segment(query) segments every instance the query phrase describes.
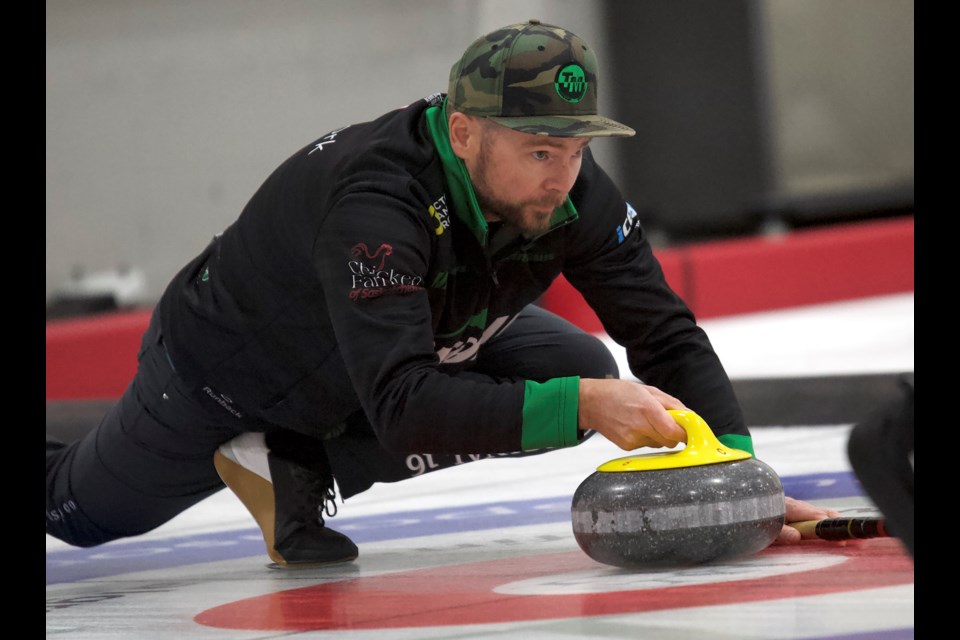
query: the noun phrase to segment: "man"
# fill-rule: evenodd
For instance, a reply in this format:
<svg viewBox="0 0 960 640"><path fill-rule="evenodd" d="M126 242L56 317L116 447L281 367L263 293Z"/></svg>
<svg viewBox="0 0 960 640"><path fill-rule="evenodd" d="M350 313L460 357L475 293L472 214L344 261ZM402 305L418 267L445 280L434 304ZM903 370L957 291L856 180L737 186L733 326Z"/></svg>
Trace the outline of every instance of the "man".
<svg viewBox="0 0 960 640"><path fill-rule="evenodd" d="M751 441L727 375L688 308L668 287L636 215L586 147L593 136L633 136L633 129L598 115L596 57L586 42L566 30L532 21L499 29L475 41L451 70L449 89L367 122L332 130L291 156L260 186L238 219L175 276L160 300L140 348L138 375L99 428L74 445L47 447L47 532L74 545L88 546L149 531L227 485L247 506L263 531L268 555L279 566L308 566L354 559L358 549L348 538L324 525L335 510L335 488L344 500L379 482L396 481L487 455L528 455L577 444L597 431L627 452L640 447L673 447L687 436L665 410L690 407L704 418L724 444L752 451ZM561 272L583 293L613 338L626 347L631 369L644 383L620 380L615 361L600 341L533 304ZM800 502L788 501L788 522L836 515ZM799 539L799 533L787 527L782 539Z"/></svg>

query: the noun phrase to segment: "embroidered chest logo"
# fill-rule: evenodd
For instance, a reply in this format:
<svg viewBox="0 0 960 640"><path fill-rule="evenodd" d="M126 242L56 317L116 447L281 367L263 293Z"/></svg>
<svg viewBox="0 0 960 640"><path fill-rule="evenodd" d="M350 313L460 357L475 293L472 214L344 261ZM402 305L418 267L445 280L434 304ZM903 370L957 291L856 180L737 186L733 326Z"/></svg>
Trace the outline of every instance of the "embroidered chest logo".
<svg viewBox="0 0 960 640"><path fill-rule="evenodd" d="M350 251L352 259L348 263L351 280L349 298L355 301L361 299L376 298L391 293L402 294L422 290L423 277L399 272L392 268L386 269L386 259L394 253L392 245L384 243L371 252L367 244L361 242L354 245Z"/></svg>
<svg viewBox="0 0 960 640"><path fill-rule="evenodd" d="M450 225L449 211L445 200L446 196L444 194L432 204L428 209L429 215L433 218L436 225L434 231L437 236L441 235Z"/></svg>

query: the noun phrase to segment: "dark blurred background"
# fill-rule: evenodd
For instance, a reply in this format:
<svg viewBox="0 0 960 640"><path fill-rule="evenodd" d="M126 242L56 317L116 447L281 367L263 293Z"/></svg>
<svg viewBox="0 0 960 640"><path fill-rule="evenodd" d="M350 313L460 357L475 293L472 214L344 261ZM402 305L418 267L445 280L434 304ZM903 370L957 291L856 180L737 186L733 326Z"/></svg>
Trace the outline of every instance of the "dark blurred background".
<svg viewBox="0 0 960 640"><path fill-rule="evenodd" d="M912 0L540 0L419 0L413 3L384 0L203 0L46 0L46 289L48 318L154 303L170 277L234 218L267 175L292 152L323 133L445 89L450 66L473 39L497 27L535 17L576 31L599 51L601 109L639 132L628 140L596 140L591 147L640 214L656 245L666 246L914 213L914 6Z"/></svg>
<svg viewBox="0 0 960 640"><path fill-rule="evenodd" d="M625 195L666 242L680 242L913 213L914 143L914 24L913 3L905 0L769 1L710 2L699 0L608 0L605 23L618 73L614 101L622 115L638 130L637 143L621 146Z"/></svg>

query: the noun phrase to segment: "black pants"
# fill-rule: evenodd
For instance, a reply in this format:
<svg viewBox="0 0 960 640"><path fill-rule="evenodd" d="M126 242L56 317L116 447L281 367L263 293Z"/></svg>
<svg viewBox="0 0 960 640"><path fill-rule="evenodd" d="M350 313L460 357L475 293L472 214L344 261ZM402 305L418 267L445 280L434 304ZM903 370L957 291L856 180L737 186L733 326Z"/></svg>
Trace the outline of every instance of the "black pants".
<svg viewBox="0 0 960 640"><path fill-rule="evenodd" d="M233 419L208 396L191 390L182 382L164 346L161 328L154 317L142 340L137 373L119 401L96 428L79 441L46 453L46 532L75 546L92 546L150 531L224 487L213 465L213 453L223 443L246 431L272 431L277 427L262 422ZM574 374L587 378L618 377L617 363L603 343L560 317L531 305L501 334L482 347L472 372L500 378L525 378L540 381ZM398 454L384 450L361 410L349 418L345 432L324 442L343 499L368 489L374 482L393 482L479 459L468 452L460 455ZM508 455L530 455L543 450Z"/></svg>

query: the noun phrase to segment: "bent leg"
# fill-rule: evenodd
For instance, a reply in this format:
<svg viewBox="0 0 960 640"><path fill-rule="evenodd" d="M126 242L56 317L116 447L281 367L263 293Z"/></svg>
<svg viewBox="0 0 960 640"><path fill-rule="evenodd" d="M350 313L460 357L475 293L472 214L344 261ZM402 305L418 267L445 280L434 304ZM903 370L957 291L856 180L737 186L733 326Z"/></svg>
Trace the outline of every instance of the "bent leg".
<svg viewBox="0 0 960 640"><path fill-rule="evenodd" d="M495 377L528 379L540 382L552 378L571 376L579 376L583 378L619 378L619 370L615 358L599 338L584 331L568 321L540 307L529 305L503 332L480 349L474 371Z"/></svg>
<svg viewBox="0 0 960 640"><path fill-rule="evenodd" d="M548 311L531 305L526 308L503 332L481 348L476 363L469 371L459 374L467 376L479 374L499 379L530 379L538 382L557 377L576 376L588 378L615 378L619 376L616 360L601 340L583 331L571 323ZM376 482L391 483L482 459L501 457L522 457L546 453L552 449L486 455L413 453L398 453L384 450L361 411L348 420L344 434L324 442L326 447L342 499L346 499L368 489Z"/></svg>

